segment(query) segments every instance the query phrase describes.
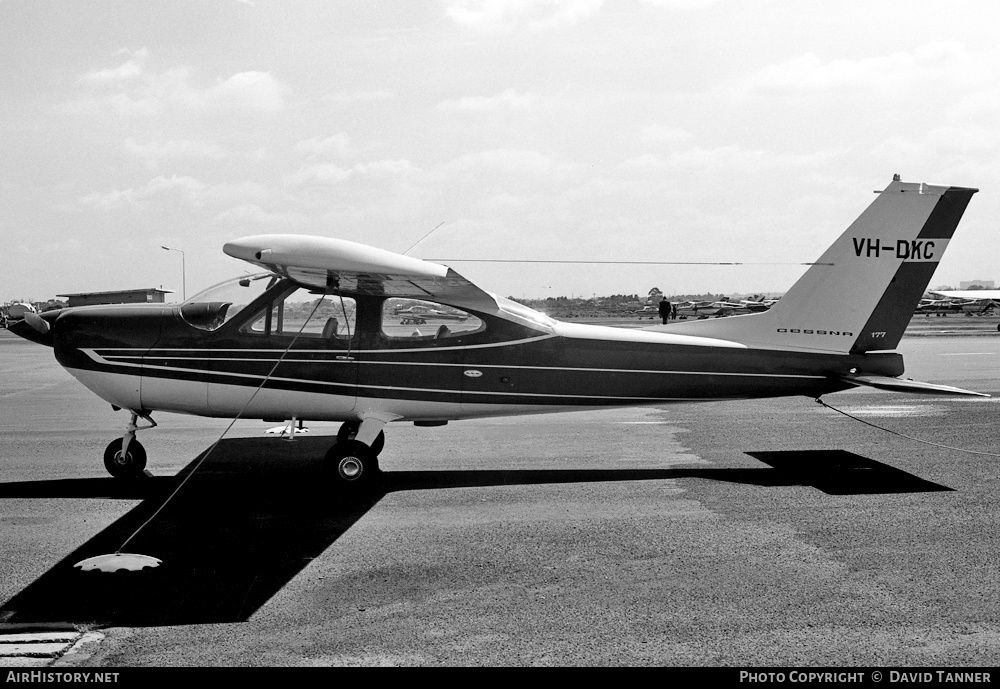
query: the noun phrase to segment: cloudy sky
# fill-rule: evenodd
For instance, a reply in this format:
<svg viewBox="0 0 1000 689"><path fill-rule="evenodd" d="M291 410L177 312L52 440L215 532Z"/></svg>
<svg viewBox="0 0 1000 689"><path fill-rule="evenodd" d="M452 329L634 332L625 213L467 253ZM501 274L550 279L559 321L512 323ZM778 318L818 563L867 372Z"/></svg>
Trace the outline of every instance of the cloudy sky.
<svg viewBox="0 0 1000 689"><path fill-rule="evenodd" d="M932 284L1000 278L1000 42L1000 2L839 2L703 0L217 0L145 2L0 0L0 236L3 241L0 298L49 298L61 293L159 286L181 292L181 254L160 249L162 244L184 250L188 294L242 272L244 264L221 253L225 240L273 232L329 235L404 253L437 226L410 254L421 258L748 262L737 267L448 264L490 291L520 297L648 292L654 285L669 293L783 291L862 210L891 179L980 187Z"/></svg>

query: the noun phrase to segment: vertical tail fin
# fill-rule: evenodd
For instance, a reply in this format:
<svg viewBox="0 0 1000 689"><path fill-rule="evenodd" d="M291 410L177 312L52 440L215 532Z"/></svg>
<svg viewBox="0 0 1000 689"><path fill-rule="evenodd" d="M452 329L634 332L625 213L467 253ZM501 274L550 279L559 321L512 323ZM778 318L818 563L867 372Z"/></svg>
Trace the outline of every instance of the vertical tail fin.
<svg viewBox="0 0 1000 689"><path fill-rule="evenodd" d="M901 182L895 179L768 312L667 326L668 330L738 341L751 346L844 353L895 349L971 198L977 189Z"/></svg>

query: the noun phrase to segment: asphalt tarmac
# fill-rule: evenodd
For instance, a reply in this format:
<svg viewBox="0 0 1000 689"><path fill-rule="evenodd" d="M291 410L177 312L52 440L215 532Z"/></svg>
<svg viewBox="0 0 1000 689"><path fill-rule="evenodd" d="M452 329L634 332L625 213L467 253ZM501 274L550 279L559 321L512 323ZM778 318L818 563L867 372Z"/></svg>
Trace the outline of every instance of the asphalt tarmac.
<svg viewBox="0 0 1000 689"><path fill-rule="evenodd" d="M0 333L0 632L72 631L76 635L52 653L0 656L0 666L609 666L996 666L1000 657L1000 429L997 398L952 398L858 390L824 398L855 420L803 398L586 412L453 423L441 428L387 427L383 489L366 495L339 495L325 483L320 463L337 425L317 423L292 443L262 433L272 424L241 420L169 504L130 541L126 550L162 558L162 567L133 574L81 573L72 564L91 556L114 551L149 518L226 426L218 420L159 413L159 428L140 433L154 477L138 486L124 486L104 473L101 454L128 421L64 373L48 350ZM901 348L913 378L1000 395L1000 334L904 338Z"/></svg>

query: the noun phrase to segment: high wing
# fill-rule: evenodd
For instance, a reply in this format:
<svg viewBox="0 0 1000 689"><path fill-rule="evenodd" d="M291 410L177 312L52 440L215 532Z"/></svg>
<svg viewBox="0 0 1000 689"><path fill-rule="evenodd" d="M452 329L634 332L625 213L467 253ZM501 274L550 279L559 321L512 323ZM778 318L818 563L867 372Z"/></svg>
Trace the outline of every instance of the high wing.
<svg viewBox="0 0 1000 689"><path fill-rule="evenodd" d="M447 266L433 263L345 240L318 236L269 234L246 237L226 243L223 248L226 254L249 262L308 287L329 289L331 293L379 295L419 299L432 298L438 302L493 313L498 310L496 299Z"/></svg>

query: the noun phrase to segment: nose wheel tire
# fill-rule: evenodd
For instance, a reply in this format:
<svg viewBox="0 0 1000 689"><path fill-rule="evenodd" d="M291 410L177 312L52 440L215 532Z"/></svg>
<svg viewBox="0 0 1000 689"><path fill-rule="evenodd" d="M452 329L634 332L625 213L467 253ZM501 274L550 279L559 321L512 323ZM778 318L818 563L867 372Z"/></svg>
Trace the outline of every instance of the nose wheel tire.
<svg viewBox="0 0 1000 689"><path fill-rule="evenodd" d="M360 423L356 421L347 421L342 424L337 434L337 443L341 444L354 439L359 429ZM379 455L384 447L385 439L384 432L380 431L374 442L372 444L370 450L375 456Z"/></svg>
<svg viewBox="0 0 1000 689"><path fill-rule="evenodd" d="M368 446L357 440L348 440L344 442L337 442L326 454L325 463L339 485L357 487L368 486L377 481L380 472L377 457Z"/></svg>
<svg viewBox="0 0 1000 689"><path fill-rule="evenodd" d="M122 451L123 439L119 438L111 442L107 447L104 454L104 463L107 470L114 478L125 479L133 479L143 477L147 459L146 450L134 437L129 443L126 453L123 455Z"/></svg>

